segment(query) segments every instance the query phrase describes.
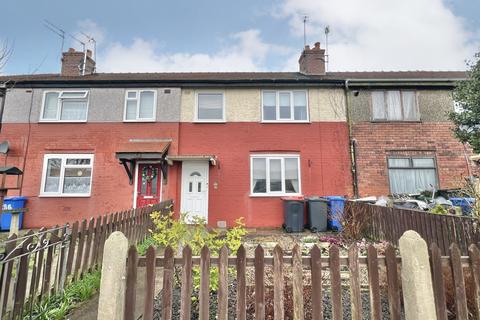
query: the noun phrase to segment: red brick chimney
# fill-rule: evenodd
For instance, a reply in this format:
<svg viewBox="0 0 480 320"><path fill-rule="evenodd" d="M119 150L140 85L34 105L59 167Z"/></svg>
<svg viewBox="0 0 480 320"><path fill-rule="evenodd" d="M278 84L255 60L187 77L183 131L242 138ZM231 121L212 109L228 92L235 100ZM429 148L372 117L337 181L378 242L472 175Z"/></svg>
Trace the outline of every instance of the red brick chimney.
<svg viewBox="0 0 480 320"><path fill-rule="evenodd" d="M324 75L326 70L325 65L325 50L320 48L320 42L316 42L313 48L310 49L310 45L306 45L299 59L299 69L301 73L309 75Z"/></svg>
<svg viewBox="0 0 480 320"><path fill-rule="evenodd" d="M95 71L95 67L96 63L92 58L92 50L86 50L86 57L84 52L77 51L71 47L68 51L63 53L62 57L62 61L61 76L77 76L93 74ZM82 69L85 61L85 66L84 70Z"/></svg>

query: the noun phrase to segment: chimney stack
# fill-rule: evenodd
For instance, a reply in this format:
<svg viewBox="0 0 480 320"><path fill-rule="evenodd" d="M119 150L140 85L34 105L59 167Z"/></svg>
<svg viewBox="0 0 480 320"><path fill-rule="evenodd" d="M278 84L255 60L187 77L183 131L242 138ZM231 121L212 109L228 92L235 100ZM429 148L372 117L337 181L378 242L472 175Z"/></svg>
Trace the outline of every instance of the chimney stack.
<svg viewBox="0 0 480 320"><path fill-rule="evenodd" d="M299 59L299 69L301 73L308 75L324 75L326 70L325 62L325 49L320 49L320 42L316 42L313 48L308 45L306 45Z"/></svg>
<svg viewBox="0 0 480 320"><path fill-rule="evenodd" d="M95 73L95 67L96 63L92 58L92 51L87 49L86 53L70 48L68 51L62 54L62 61L61 76L76 76L89 75Z"/></svg>

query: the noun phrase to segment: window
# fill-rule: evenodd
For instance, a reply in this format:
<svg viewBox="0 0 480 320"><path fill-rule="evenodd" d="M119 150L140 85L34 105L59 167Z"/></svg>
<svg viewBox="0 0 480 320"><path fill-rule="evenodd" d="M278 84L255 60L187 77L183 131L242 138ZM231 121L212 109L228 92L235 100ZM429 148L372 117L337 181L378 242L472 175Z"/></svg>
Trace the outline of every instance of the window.
<svg viewBox="0 0 480 320"><path fill-rule="evenodd" d="M388 165L391 194L418 193L425 190L430 190L438 187L435 160L433 157L390 157L388 160Z"/></svg>
<svg viewBox="0 0 480 320"><path fill-rule="evenodd" d="M275 195L296 194L300 194L300 165L299 156L291 155L280 156L278 155L256 155L251 157L251 195Z"/></svg>
<svg viewBox="0 0 480 320"><path fill-rule="evenodd" d="M43 106L41 116L41 121L77 122L83 122L87 121L88 99L88 91L48 91L44 93Z"/></svg>
<svg viewBox="0 0 480 320"><path fill-rule="evenodd" d="M93 164L93 155L85 154L46 154L44 160L44 164L42 180L42 187L40 194L43 196L90 196Z"/></svg>
<svg viewBox="0 0 480 320"><path fill-rule="evenodd" d="M155 121L156 105L156 91L152 90L127 90L126 95L125 104L124 121Z"/></svg>
<svg viewBox="0 0 480 320"><path fill-rule="evenodd" d="M301 91L263 91L262 98L262 121L266 122L289 121L308 122L307 92L303 90Z"/></svg>
<svg viewBox="0 0 480 320"><path fill-rule="evenodd" d="M196 94L196 121L215 122L225 122L224 98L224 94L216 92L200 92Z"/></svg>
<svg viewBox="0 0 480 320"><path fill-rule="evenodd" d="M419 115L416 98L416 93L413 91L372 91L372 119L375 120L400 121L414 121L419 120Z"/></svg>

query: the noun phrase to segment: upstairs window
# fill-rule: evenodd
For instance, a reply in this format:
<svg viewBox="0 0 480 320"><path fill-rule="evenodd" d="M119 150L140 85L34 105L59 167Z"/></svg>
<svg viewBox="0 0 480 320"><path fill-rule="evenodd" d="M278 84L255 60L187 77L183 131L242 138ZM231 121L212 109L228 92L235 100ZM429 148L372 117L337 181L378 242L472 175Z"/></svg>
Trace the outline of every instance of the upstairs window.
<svg viewBox="0 0 480 320"><path fill-rule="evenodd" d="M418 110L416 95L415 91L402 91L394 90L390 91L372 91L372 120L397 121L418 121L420 118Z"/></svg>
<svg viewBox="0 0 480 320"><path fill-rule="evenodd" d="M89 154L47 154L44 158L44 164L42 180L42 188L40 194L43 196L56 196L75 197L90 196L91 189L93 162L93 155Z"/></svg>
<svg viewBox="0 0 480 320"><path fill-rule="evenodd" d="M435 162L435 158L431 157L392 157L388 159L388 170L391 194L419 193L426 190L431 190L434 188L438 188L437 173Z"/></svg>
<svg viewBox="0 0 480 320"><path fill-rule="evenodd" d="M224 98L224 94L220 92L198 92L196 95L196 121L203 122L225 122Z"/></svg>
<svg viewBox="0 0 480 320"><path fill-rule="evenodd" d="M286 156L276 155L256 155L251 157L251 194L254 195L273 195L300 194L300 165L299 156L291 155Z"/></svg>
<svg viewBox="0 0 480 320"><path fill-rule="evenodd" d="M308 122L308 116L307 93L304 89L300 91L263 91L262 100L262 122L275 122L277 121L282 122L296 122L294 121L303 122Z"/></svg>
<svg viewBox="0 0 480 320"><path fill-rule="evenodd" d="M127 90L126 95L125 104L124 121L155 121L156 105L156 92L153 90Z"/></svg>
<svg viewBox="0 0 480 320"><path fill-rule="evenodd" d="M88 91L49 91L45 92L41 117L41 121L77 122L83 122L87 121L88 101Z"/></svg>

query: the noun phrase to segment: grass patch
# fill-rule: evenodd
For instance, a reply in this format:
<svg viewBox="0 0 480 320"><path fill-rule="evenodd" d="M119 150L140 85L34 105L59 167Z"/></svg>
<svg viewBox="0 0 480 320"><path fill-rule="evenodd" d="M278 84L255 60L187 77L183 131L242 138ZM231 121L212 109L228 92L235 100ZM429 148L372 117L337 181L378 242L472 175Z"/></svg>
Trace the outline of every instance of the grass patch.
<svg viewBox="0 0 480 320"><path fill-rule="evenodd" d="M84 274L83 278L68 285L62 294L56 294L49 297L34 305L31 312L23 317L24 319L53 320L58 320L65 319L68 313L79 303L89 299L98 291L100 286L101 272L99 271L92 271L94 272Z"/></svg>

